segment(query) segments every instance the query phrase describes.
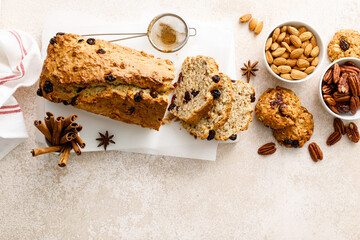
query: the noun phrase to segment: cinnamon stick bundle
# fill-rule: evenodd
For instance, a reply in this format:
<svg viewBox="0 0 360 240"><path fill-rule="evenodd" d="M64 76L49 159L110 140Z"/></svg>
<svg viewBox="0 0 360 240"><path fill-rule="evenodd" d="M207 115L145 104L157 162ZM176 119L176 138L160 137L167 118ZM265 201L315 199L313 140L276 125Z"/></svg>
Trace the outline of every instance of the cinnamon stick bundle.
<svg viewBox="0 0 360 240"><path fill-rule="evenodd" d="M49 153L53 152L60 151L62 147L60 146L52 146L50 147L34 149L31 150L32 156L34 156L34 157L42 154Z"/></svg>
<svg viewBox="0 0 360 240"><path fill-rule="evenodd" d="M74 149L74 152L78 155L82 154L80 148L84 148L85 144L78 134L84 128L74 121L79 117L74 114L65 119L63 116L55 117L52 113L48 112L44 118L44 122L40 121L34 121L34 125L42 132L49 143L54 146L44 148L32 149L31 152L33 156L37 156L42 154L54 152L59 151L59 157L61 154L61 158L58 164L61 167L65 167L68 161L71 149Z"/></svg>

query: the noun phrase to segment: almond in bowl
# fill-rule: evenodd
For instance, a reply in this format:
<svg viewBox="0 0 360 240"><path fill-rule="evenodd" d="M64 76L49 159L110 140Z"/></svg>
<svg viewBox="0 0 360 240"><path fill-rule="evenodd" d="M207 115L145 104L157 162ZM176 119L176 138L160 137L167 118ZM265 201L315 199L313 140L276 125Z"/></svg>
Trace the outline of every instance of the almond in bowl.
<svg viewBox="0 0 360 240"><path fill-rule="evenodd" d="M306 24L301 22L286 22L274 28L274 29L269 35L264 44L264 57L266 64L265 64L270 73L278 79L286 82L295 83L306 81L317 71L318 67L322 62L324 54L322 41L317 33L313 28Z"/></svg>

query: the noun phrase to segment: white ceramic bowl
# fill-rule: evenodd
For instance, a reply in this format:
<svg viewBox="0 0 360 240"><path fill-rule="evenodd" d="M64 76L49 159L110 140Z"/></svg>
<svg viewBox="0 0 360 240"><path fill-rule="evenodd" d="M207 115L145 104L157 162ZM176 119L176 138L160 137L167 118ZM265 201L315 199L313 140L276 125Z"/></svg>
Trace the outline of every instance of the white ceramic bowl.
<svg viewBox="0 0 360 240"><path fill-rule="evenodd" d="M272 28L271 32L268 35L265 40L263 47L263 59L266 67L270 74L276 78L282 81L290 83L300 83L306 81L316 74L316 73L319 69L323 61L325 52L325 49L321 38L317 31L312 27L305 23L300 21L289 21L282 23ZM265 47L267 39L271 36L273 31L278 27L280 28L285 25L288 26L293 26L297 28L304 26L306 27L308 31L312 32L312 34L316 37L317 45L319 46L320 50L318 57L319 57L319 62L314 71L305 78L304 79L296 80L288 80L281 77L273 72L266 60L265 51Z"/></svg>
<svg viewBox="0 0 360 240"><path fill-rule="evenodd" d="M360 68L360 59L351 57L346 57L348 58L343 58L335 61L328 66L324 71L320 79L319 86L319 92L320 100L322 104L326 111L335 117L337 117L344 120L353 120L360 119L360 110L357 111L355 115L353 115L350 113L341 113L337 114L332 111L327 105L324 100L322 93L322 88L323 78L326 72L329 68L333 68L333 66L336 62L337 63L340 65L341 65L348 61L352 61L353 62Z"/></svg>

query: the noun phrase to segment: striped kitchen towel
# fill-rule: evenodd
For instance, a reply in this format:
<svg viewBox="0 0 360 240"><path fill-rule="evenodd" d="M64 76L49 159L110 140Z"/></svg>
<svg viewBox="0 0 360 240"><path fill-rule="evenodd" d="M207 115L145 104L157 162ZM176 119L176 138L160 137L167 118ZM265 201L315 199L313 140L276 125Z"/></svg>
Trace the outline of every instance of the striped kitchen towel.
<svg viewBox="0 0 360 240"><path fill-rule="evenodd" d="M31 86L38 80L41 70L41 60L39 48L35 40L28 34L24 32L12 30L8 31L4 30L0 30L0 159L2 158L15 147L22 142L28 137L25 126L22 112L18 104L13 95L17 88Z"/></svg>

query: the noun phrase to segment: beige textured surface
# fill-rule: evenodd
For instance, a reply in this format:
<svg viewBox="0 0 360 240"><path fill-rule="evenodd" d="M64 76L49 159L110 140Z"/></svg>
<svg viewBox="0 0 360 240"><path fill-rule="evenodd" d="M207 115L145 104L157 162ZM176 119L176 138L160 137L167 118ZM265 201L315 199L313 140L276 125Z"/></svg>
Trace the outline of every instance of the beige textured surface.
<svg viewBox="0 0 360 240"><path fill-rule="evenodd" d="M318 101L317 88L320 72L308 82L297 85L282 84L267 73L261 61L258 76L251 81L258 95L267 88L279 84L293 89L301 99L302 103L314 115L315 127L311 141L316 141L324 151L324 160L316 164L312 162L305 147L297 150L280 147L273 156L261 157L256 154L257 147L274 140L270 131L255 119L248 130L240 135L240 143L219 145L216 163L194 160L115 152L87 153L71 159L67 168L61 169L56 166L57 160L56 156L31 158L28 150L36 146L34 139L35 128L30 125L35 116L35 87L19 89L15 95L24 111L30 138L0 161L0 239L227 239L253 239L257 240L288 239L327 239L351 240L360 239L360 145L351 144L346 138L331 148L325 146L326 137L330 134L332 117L326 113ZM168 11L175 12L187 18L209 21L231 21L235 29L236 40L237 66L248 60L261 60L263 42L271 26L290 19L302 19L317 28L326 45L339 28L358 28L360 1L355 1L253 1L136 1L86 1L2 0L0 28L18 28L33 34L40 44L41 31L47 12L54 10L66 10L81 11L110 22L126 20L135 21L140 17L149 19L155 14ZM263 32L256 37L248 31L248 25L238 25L238 17L248 12L264 22ZM329 63L327 58L322 68ZM82 23L88 19L78 19Z"/></svg>

